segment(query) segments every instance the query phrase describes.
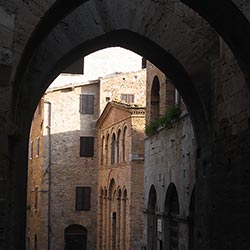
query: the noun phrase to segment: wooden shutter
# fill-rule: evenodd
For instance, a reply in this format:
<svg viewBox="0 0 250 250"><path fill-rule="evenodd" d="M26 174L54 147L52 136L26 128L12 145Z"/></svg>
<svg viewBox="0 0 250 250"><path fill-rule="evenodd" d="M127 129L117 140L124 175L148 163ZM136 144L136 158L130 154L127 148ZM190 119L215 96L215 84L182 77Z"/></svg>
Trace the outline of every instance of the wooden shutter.
<svg viewBox="0 0 250 250"><path fill-rule="evenodd" d="M94 155L94 137L80 137L80 157L93 157Z"/></svg>
<svg viewBox="0 0 250 250"><path fill-rule="evenodd" d="M90 194L91 188L89 187L76 187L76 210L83 210L87 211L90 210Z"/></svg>
<svg viewBox="0 0 250 250"><path fill-rule="evenodd" d="M88 95L82 94L80 97L80 112L84 114L93 114L94 112L94 95Z"/></svg>
<svg viewBox="0 0 250 250"><path fill-rule="evenodd" d="M91 191L90 187L84 187L83 190L83 201L84 199L83 206L83 210L86 210L84 211L90 210L90 189Z"/></svg>
<svg viewBox="0 0 250 250"><path fill-rule="evenodd" d="M129 94L127 100L128 98L128 103L134 103L134 95L133 94Z"/></svg>

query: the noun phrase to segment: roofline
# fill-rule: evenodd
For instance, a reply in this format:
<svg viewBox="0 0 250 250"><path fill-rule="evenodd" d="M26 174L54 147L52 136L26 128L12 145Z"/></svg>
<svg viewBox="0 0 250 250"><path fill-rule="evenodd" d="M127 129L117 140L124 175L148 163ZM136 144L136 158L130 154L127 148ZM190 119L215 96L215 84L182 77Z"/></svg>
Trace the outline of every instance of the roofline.
<svg viewBox="0 0 250 250"><path fill-rule="evenodd" d="M71 88L72 89L77 88L75 87L80 87L88 85L97 84L101 83L100 82L100 80L98 79L94 80L92 80L84 82L72 84L72 83L66 85L50 88L48 88L44 94L49 93L62 90Z"/></svg>
<svg viewBox="0 0 250 250"><path fill-rule="evenodd" d="M99 127L103 122L107 116L111 108L115 107L119 109L123 110L131 114L129 115L132 116L134 114L138 115L137 110L143 110L143 115L145 115L145 107L132 106L128 104L114 101L110 101L112 102L108 102L103 111L99 117L96 123L96 126Z"/></svg>

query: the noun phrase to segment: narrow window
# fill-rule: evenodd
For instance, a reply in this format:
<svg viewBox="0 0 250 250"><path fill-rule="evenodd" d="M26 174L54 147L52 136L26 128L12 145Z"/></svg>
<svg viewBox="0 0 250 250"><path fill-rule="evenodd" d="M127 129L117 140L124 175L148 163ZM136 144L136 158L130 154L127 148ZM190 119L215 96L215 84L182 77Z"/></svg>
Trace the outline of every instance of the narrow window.
<svg viewBox="0 0 250 250"><path fill-rule="evenodd" d="M177 90L176 88L175 90L175 106L179 106L181 103L181 97L178 91Z"/></svg>
<svg viewBox="0 0 250 250"><path fill-rule="evenodd" d="M38 137L36 141L36 157L39 157L40 145L40 138Z"/></svg>
<svg viewBox="0 0 250 250"><path fill-rule="evenodd" d="M147 62L145 58L142 58L142 69L146 68L146 64Z"/></svg>
<svg viewBox="0 0 250 250"><path fill-rule="evenodd" d="M151 95L151 115L151 121L157 120L159 118L160 100L160 85L159 80L157 76L155 76L152 84Z"/></svg>
<svg viewBox="0 0 250 250"><path fill-rule="evenodd" d="M122 160L125 161L126 161L126 139L127 127L125 127L123 132L122 145Z"/></svg>
<svg viewBox="0 0 250 250"><path fill-rule="evenodd" d="M93 157L94 155L94 137L80 137L80 157Z"/></svg>
<svg viewBox="0 0 250 250"><path fill-rule="evenodd" d="M94 95L81 94L80 97L80 113L85 114L93 114L94 112Z"/></svg>
<svg viewBox="0 0 250 250"><path fill-rule="evenodd" d="M121 94L121 100L122 100L128 103L134 103L134 94Z"/></svg>
<svg viewBox="0 0 250 250"><path fill-rule="evenodd" d="M116 139L115 134L112 135L111 150L111 164L114 164L115 162L115 147Z"/></svg>
<svg viewBox="0 0 250 250"><path fill-rule="evenodd" d="M37 210L38 204L38 187L35 187L34 194L34 209Z"/></svg>
<svg viewBox="0 0 250 250"><path fill-rule="evenodd" d="M91 188L89 187L76 187L76 210L83 211L89 211L90 209L90 196Z"/></svg>
<svg viewBox="0 0 250 250"><path fill-rule="evenodd" d="M29 155L29 159L32 159L33 157L33 141L30 141Z"/></svg>

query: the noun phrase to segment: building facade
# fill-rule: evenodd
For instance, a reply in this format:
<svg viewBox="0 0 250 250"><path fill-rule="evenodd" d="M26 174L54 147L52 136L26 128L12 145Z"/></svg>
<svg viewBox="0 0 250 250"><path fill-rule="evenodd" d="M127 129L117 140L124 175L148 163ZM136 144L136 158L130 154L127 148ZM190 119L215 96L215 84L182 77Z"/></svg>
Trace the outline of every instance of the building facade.
<svg viewBox="0 0 250 250"><path fill-rule="evenodd" d="M196 148L196 144L192 124L188 113L178 93L174 87L164 74L157 69L153 64L147 62L147 103L146 112L147 122L145 145L145 157L144 204L144 249L153 250L182 250L193 249L194 193Z"/></svg>
<svg viewBox="0 0 250 250"><path fill-rule="evenodd" d="M145 98L142 98L146 88L145 80L146 70L136 72L116 74L92 81L49 88L44 96L44 100L41 104L41 114L36 113L34 117L30 137L30 149L37 150L37 137L41 138L39 144L41 148L39 157L29 159L29 166L28 207L30 208L27 213L27 249L50 249L57 250L65 248L67 250L74 246L83 249L96 249L97 221L97 176L98 172L97 163L97 135L96 122L106 103L114 99L124 103L132 103L136 101L145 106ZM113 88L115 82L123 82L123 88ZM132 92L132 86L135 87Z"/></svg>
<svg viewBox="0 0 250 250"><path fill-rule="evenodd" d="M99 154L98 169L98 226L98 250L105 250L113 249L122 250L135 250L141 248L141 244L143 228L143 218L142 214L143 204L143 194L144 154L144 140L145 118L145 109L141 107L128 105L123 103L113 102L109 102L97 122L98 132L98 150Z"/></svg>

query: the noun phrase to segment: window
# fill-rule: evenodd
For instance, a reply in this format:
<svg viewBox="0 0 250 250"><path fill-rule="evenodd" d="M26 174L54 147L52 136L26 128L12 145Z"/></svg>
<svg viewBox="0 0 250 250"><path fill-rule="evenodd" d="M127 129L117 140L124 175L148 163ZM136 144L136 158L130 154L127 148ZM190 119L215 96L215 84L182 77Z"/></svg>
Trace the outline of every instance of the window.
<svg viewBox="0 0 250 250"><path fill-rule="evenodd" d="M115 149L116 139L115 134L112 135L111 150L111 164L114 164L115 162Z"/></svg>
<svg viewBox="0 0 250 250"><path fill-rule="evenodd" d="M36 157L39 157L40 141L40 138L38 137L36 141Z"/></svg>
<svg viewBox="0 0 250 250"><path fill-rule="evenodd" d="M38 205L38 187L35 187L34 194L34 209L37 209Z"/></svg>
<svg viewBox="0 0 250 250"><path fill-rule="evenodd" d="M94 112L94 95L90 95L82 94L80 96L80 113L85 114L93 114Z"/></svg>
<svg viewBox="0 0 250 250"><path fill-rule="evenodd" d="M151 119L149 120L153 121L159 119L160 101L160 85L159 80L157 76L155 76L153 80L151 91L151 111L150 113Z"/></svg>
<svg viewBox="0 0 250 250"><path fill-rule="evenodd" d="M80 137L80 157L93 157L94 155L94 137Z"/></svg>
<svg viewBox="0 0 250 250"><path fill-rule="evenodd" d="M147 62L145 58L142 58L142 69L146 68L146 62Z"/></svg>
<svg viewBox="0 0 250 250"><path fill-rule="evenodd" d="M181 97L178 91L177 90L176 88L175 90L175 106L179 106L181 103Z"/></svg>
<svg viewBox="0 0 250 250"><path fill-rule="evenodd" d="M33 157L33 141L30 141L29 155L29 159L32 159Z"/></svg>
<svg viewBox="0 0 250 250"><path fill-rule="evenodd" d="M134 94L121 94L121 100L122 100L128 103L134 103Z"/></svg>
<svg viewBox="0 0 250 250"><path fill-rule="evenodd" d="M81 210L86 211L90 210L90 196L91 188L89 187L76 187L76 210Z"/></svg>

